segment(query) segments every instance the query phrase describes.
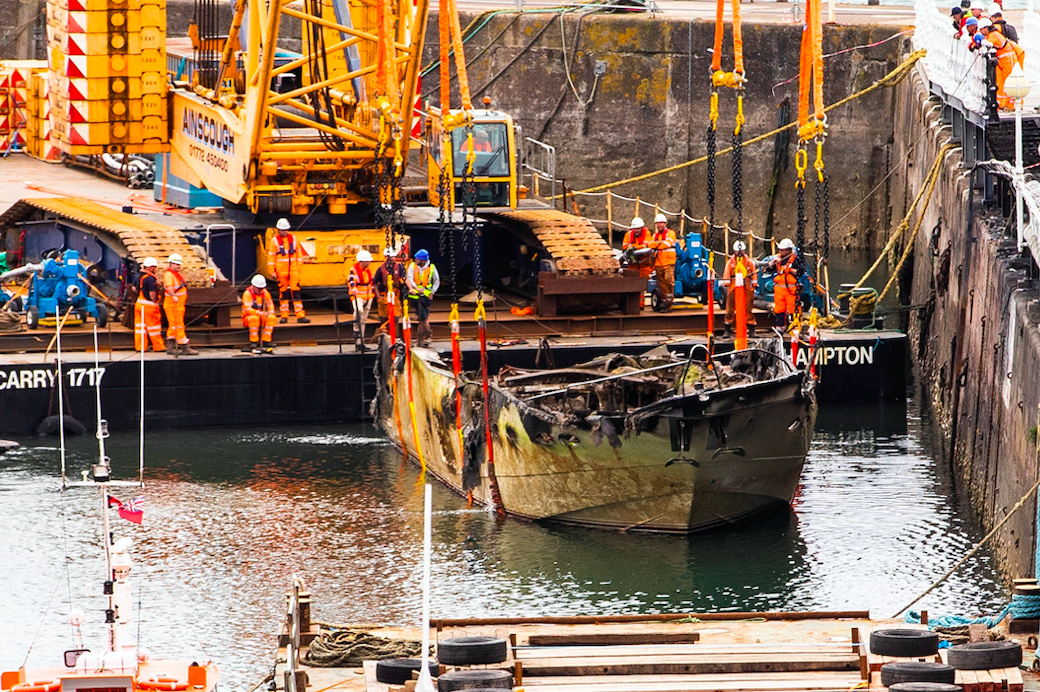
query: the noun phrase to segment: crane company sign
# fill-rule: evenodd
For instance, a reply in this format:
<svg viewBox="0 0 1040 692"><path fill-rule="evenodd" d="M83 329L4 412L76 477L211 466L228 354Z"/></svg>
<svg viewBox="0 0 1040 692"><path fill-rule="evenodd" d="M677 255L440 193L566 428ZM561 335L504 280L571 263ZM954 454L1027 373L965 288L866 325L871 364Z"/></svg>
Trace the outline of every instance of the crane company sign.
<svg viewBox="0 0 1040 692"><path fill-rule="evenodd" d="M0 370L0 390L14 390L49 389L55 386L57 373L54 369L39 368L38 369ZM102 367L92 368L74 367L65 369L64 376L65 380L64 385L71 388L82 387L94 387L100 384L104 376L106 368Z"/></svg>
<svg viewBox="0 0 1040 692"><path fill-rule="evenodd" d="M178 91L172 95L173 105L171 135L170 174L185 181L198 188L203 188L233 203L243 203L247 190L244 182L245 160L249 153L249 146L244 144L239 120L233 113L191 94L185 94Z"/></svg>
<svg viewBox="0 0 1040 692"><path fill-rule="evenodd" d="M182 132L202 144L221 153L234 156L234 132L224 123L219 121L208 115L193 108L184 108L182 116Z"/></svg>

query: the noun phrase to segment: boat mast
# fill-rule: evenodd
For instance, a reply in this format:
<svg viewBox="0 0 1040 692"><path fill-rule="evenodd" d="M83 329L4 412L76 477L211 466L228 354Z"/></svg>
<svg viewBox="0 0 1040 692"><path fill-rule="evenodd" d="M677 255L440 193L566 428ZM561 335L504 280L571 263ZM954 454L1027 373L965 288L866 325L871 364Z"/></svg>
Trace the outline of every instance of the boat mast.
<svg viewBox="0 0 1040 692"><path fill-rule="evenodd" d="M144 454L144 438L145 416L145 358L144 358L146 347L145 335L142 330L141 339L142 348L140 354L140 415L139 438L139 482L143 488Z"/></svg>
<svg viewBox="0 0 1040 692"><path fill-rule="evenodd" d="M101 405L100 374L97 327L95 323L93 331L95 366L94 378L96 395L96 404L97 426L96 436L99 444L99 463L109 466L109 460L106 454L105 444L105 440L109 435L107 421L103 419Z"/></svg>
<svg viewBox="0 0 1040 692"><path fill-rule="evenodd" d="M61 464L61 473L62 489L67 488L66 471L66 453L64 419L64 401L61 345L61 329L63 320L57 318L56 322L57 376L59 416L59 440Z"/></svg>
<svg viewBox="0 0 1040 692"><path fill-rule="evenodd" d="M103 461L94 468L94 477L101 487L103 537L106 571L106 575L104 583L104 592L108 600L108 606L105 612L105 618L108 629L108 651L116 651L118 644L118 635L115 602L114 596L115 588L112 565L110 516L109 511L108 475L109 471L107 464Z"/></svg>

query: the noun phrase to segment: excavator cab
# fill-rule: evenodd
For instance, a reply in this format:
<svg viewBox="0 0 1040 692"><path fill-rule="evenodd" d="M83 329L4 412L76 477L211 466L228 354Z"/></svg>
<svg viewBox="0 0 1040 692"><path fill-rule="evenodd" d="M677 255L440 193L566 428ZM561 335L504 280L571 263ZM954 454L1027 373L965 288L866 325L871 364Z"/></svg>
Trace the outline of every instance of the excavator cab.
<svg viewBox="0 0 1040 692"><path fill-rule="evenodd" d="M476 192L475 207L516 208L518 196L516 142L515 128L511 116L503 112L489 109L472 111L472 124L458 124L445 136L442 120L438 109L432 109L427 124L426 152L430 203L439 207L442 194L448 194L448 207L454 207L463 204L463 186L468 176L470 133L473 140L473 154L472 177Z"/></svg>

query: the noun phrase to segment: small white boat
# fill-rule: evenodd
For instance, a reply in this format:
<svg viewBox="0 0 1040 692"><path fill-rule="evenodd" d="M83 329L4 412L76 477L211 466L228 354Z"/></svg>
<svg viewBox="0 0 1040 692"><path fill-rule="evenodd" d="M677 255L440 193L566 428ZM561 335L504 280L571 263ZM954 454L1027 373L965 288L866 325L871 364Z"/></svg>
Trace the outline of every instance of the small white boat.
<svg viewBox="0 0 1040 692"><path fill-rule="evenodd" d="M108 436L107 425L100 415L100 392L97 392L99 459L81 481L68 481L64 474L64 438L62 444L62 488L88 487L94 490L100 503L105 573L97 586L107 601L104 613L108 640L96 650L84 647L79 629L83 621L83 614L73 613L70 619L76 633L61 661L45 667L0 672L0 692L177 692L185 689L194 692L212 692L216 690L220 672L218 667L210 661L171 660L155 658L150 652L137 646L132 593L130 580L133 564L129 552L133 541L127 537L114 539L110 519L110 505L119 506L119 515L139 524L141 512L136 500L124 503L109 495L111 486L143 485L141 481L116 481L112 479L109 459L105 454L104 440ZM60 331L59 327L59 366L60 370Z"/></svg>

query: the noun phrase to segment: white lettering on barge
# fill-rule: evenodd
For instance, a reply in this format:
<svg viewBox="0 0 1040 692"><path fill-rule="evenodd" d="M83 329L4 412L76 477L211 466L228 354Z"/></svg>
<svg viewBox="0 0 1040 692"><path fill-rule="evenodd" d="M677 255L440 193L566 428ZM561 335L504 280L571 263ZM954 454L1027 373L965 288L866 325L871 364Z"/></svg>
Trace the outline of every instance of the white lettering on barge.
<svg viewBox="0 0 1040 692"><path fill-rule="evenodd" d="M56 373L53 369L26 369L22 370L0 370L0 390L45 389L55 386ZM104 367L96 368L70 368L65 372L66 386L73 387L94 387L100 384L106 371Z"/></svg>
<svg viewBox="0 0 1040 692"><path fill-rule="evenodd" d="M874 346L825 346L818 350L815 359L817 365L826 365L830 364L854 366L865 365L874 365ZM796 366L806 366L810 348L804 345L799 348Z"/></svg>

